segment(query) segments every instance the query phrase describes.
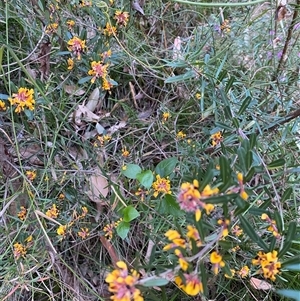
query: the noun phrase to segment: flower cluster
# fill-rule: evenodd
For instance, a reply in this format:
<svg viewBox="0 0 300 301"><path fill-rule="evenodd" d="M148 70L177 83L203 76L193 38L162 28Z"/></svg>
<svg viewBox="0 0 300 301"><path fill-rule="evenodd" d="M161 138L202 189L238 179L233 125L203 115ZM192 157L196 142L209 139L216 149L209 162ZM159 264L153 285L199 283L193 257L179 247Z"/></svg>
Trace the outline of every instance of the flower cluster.
<svg viewBox="0 0 300 301"><path fill-rule="evenodd" d="M267 214L263 213L261 217L261 219L266 221L267 223L268 221L269 227L267 229L272 232L272 233L276 238L280 238L281 236L278 231L277 224L276 226L276 221L271 219Z"/></svg>
<svg viewBox="0 0 300 301"><path fill-rule="evenodd" d="M45 33L46 32L47 34L51 34L56 32L58 28L58 23L52 23L50 24L46 27Z"/></svg>
<svg viewBox="0 0 300 301"><path fill-rule="evenodd" d="M121 217L118 221L108 224L103 228L103 231L106 233L104 234L110 241L113 237L114 231L120 223L122 220L122 219Z"/></svg>
<svg viewBox="0 0 300 301"><path fill-rule="evenodd" d="M226 33L229 33L231 29L231 27L229 23L229 20L227 19L225 19L220 26L220 30Z"/></svg>
<svg viewBox="0 0 300 301"><path fill-rule="evenodd" d="M60 225L57 229L57 231L56 231L59 236L63 238L66 234L68 229L71 229L75 222L79 221L80 219L84 219L86 216L88 212L88 211L87 207L83 207L81 208L82 212L81 214L78 214L77 211L74 211L72 220L67 224L65 225ZM78 232L78 234L82 239L84 235L85 239L89 234L88 233L88 229L86 228L81 228L81 231ZM52 209L53 211L53 206ZM58 210L57 213L58 215ZM55 207L56 209L56 206ZM50 212L49 213L50 215ZM83 233L84 232L86 233Z"/></svg>
<svg viewBox="0 0 300 301"><path fill-rule="evenodd" d="M196 221L199 221L201 217L201 209L205 209L208 216L215 207L211 204L203 202L203 200L213 195L218 194L219 190L218 188L213 188L212 189L210 185L206 185L202 192L199 191L199 184L198 180L193 180L193 183L186 182L181 185L181 188L177 198L179 204L181 209L187 212L195 212Z"/></svg>
<svg viewBox="0 0 300 301"><path fill-rule="evenodd" d="M76 56L78 60L81 60L81 55L86 49L87 48L85 42L86 44L85 40L82 40L78 37L74 37L67 42L68 46L68 50L72 52Z"/></svg>
<svg viewBox="0 0 300 301"><path fill-rule="evenodd" d="M162 115L162 122L163 124L168 121L168 120L171 116L172 115L168 112L164 112Z"/></svg>
<svg viewBox="0 0 300 301"><path fill-rule="evenodd" d="M25 239L26 244L23 244L18 242L13 245L14 248L13 253L16 260L20 259L20 257L25 257L27 253L27 250L32 246L33 242L32 243L33 238L31 234L30 236Z"/></svg>
<svg viewBox="0 0 300 301"><path fill-rule="evenodd" d="M56 204L53 204L51 208L46 211L46 216L47 216L54 219L58 217L59 211L56 206Z"/></svg>
<svg viewBox="0 0 300 301"><path fill-rule="evenodd" d="M110 141L112 137L108 135L99 135L96 137L96 141L94 143L94 147L103 147L105 144L106 143Z"/></svg>
<svg viewBox="0 0 300 301"><path fill-rule="evenodd" d="M110 298L114 301L131 301L129 300L138 301L142 301L145 299L139 294L141 294L140 290L136 288L139 278L137 271L133 270L129 272L126 263L122 261L118 261L116 264L117 268L110 273L108 275L105 280L109 285L109 291L114 295Z"/></svg>
<svg viewBox="0 0 300 301"><path fill-rule="evenodd" d="M12 106L15 105L16 105L15 113L19 113L22 111L27 108L28 109L32 111L34 110L35 101L33 97L34 93L34 90L32 89L24 88L22 87L18 89L18 93L14 93L12 98L8 98L9 101Z"/></svg>
<svg viewBox="0 0 300 301"><path fill-rule="evenodd" d="M179 273L175 278L175 282L178 286L181 289L189 295L194 296L199 293L203 293L203 288L202 283L197 275L193 272L187 272L190 270L191 266L189 262L185 257L185 254L189 253L190 255L193 254L192 250L193 246L200 247L202 244L198 231L195 227L191 225L187 225L187 229L186 238L182 238L181 234L175 230L170 230L165 233L165 235L170 242L162 249L165 251L174 249L174 253L178 259L178 264L180 268L184 273Z"/></svg>
<svg viewBox="0 0 300 301"><path fill-rule="evenodd" d="M252 260L252 264L255 265L260 265L261 267L261 271L263 274L264 278L274 281L276 280L276 276L279 272L280 273L281 264L278 260L278 256L277 258L278 253L275 249L271 252L265 253L261 251L259 252L258 253L256 258Z"/></svg>
<svg viewBox="0 0 300 301"><path fill-rule="evenodd" d="M223 141L223 137L221 132L220 131L216 133L211 135L212 142L212 146L214 147L218 145L219 144Z"/></svg>
<svg viewBox="0 0 300 301"><path fill-rule="evenodd" d="M118 9L115 13L114 19L116 20L116 24L121 27L126 27L127 24L129 19L129 13L124 11L125 12L123 12L119 10Z"/></svg>
<svg viewBox="0 0 300 301"><path fill-rule="evenodd" d="M176 136L177 136L178 139L183 139L187 136L186 135L183 131L179 131Z"/></svg>
<svg viewBox="0 0 300 301"><path fill-rule="evenodd" d="M171 194L171 189L170 180L167 178L161 178L160 175L156 175L156 180L157 181L153 182L152 187L154 190L153 196L156 197L157 197L159 193L167 194Z"/></svg>
<svg viewBox="0 0 300 301"><path fill-rule="evenodd" d="M27 215L27 209L23 206L21 206L20 209L21 209L17 215L20 220L24 221Z"/></svg>

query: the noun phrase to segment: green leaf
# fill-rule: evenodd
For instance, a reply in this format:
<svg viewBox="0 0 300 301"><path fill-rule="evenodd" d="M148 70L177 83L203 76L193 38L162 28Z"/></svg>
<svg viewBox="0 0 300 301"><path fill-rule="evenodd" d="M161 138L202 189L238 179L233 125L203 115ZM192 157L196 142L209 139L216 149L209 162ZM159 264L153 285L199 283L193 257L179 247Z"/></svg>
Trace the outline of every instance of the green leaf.
<svg viewBox="0 0 300 301"><path fill-rule="evenodd" d="M136 178L140 183L142 185L146 188L149 189L151 188L153 181L153 174L151 170L145 170L147 171L142 171L142 172L137 174L136 177Z"/></svg>
<svg viewBox="0 0 300 301"><path fill-rule="evenodd" d="M207 185L209 184L214 176L214 174L213 169L208 167L208 171L205 174L204 178L200 181L199 180L200 184L199 189L201 192L206 186Z"/></svg>
<svg viewBox="0 0 300 301"><path fill-rule="evenodd" d="M295 237L296 232L297 228L297 226L296 222L290 222L285 239L283 246L278 255L278 258L281 258L290 248L292 244L292 242Z"/></svg>
<svg viewBox="0 0 300 301"><path fill-rule="evenodd" d="M275 211L274 214L274 219L276 223L277 228L279 233L282 233L284 227L283 226L283 221L279 212L277 211Z"/></svg>
<svg viewBox="0 0 300 301"><path fill-rule="evenodd" d="M116 229L117 233L120 238L125 239L127 236L129 232L130 228L130 224L128 222L122 221L118 224L118 225Z"/></svg>
<svg viewBox="0 0 300 301"><path fill-rule="evenodd" d="M154 278L156 279L151 279L144 282L143 283L142 285L146 287L160 286L164 286L170 282L166 279L162 278Z"/></svg>
<svg viewBox="0 0 300 301"><path fill-rule="evenodd" d="M78 84L82 84L87 82L91 80L92 77L90 76L85 77L81 78L78 82Z"/></svg>
<svg viewBox="0 0 300 301"><path fill-rule="evenodd" d="M241 216L239 216L239 217L241 224L242 227L244 231L250 238L254 242L255 242L266 252L268 251L268 247L264 241L258 235L255 231L255 230L252 225L250 225L248 221L247 221L245 217Z"/></svg>
<svg viewBox="0 0 300 301"><path fill-rule="evenodd" d="M213 204L221 204L226 203L234 199L239 195L235 194L229 194L227 195L213 196L206 199L205 200L206 203Z"/></svg>
<svg viewBox="0 0 300 301"><path fill-rule="evenodd" d="M231 127L226 124L219 122L215 122L216 127L220 128L225 130L232 131L235 129Z"/></svg>
<svg viewBox="0 0 300 301"><path fill-rule="evenodd" d="M178 162L178 160L176 157L172 157L170 158L162 160L160 163L159 162L155 169L155 172L162 177L165 177L170 175L174 170Z"/></svg>
<svg viewBox="0 0 300 301"><path fill-rule="evenodd" d="M181 210L179 205L175 199L172 195L166 194L162 200L158 200L158 205L157 203L156 209L160 214L171 215L175 217L178 217L184 215L184 212Z"/></svg>
<svg viewBox="0 0 300 301"><path fill-rule="evenodd" d="M300 291L293 290L287 289L283 289L279 290L276 290L276 293L285 297L291 298L297 301L300 301Z"/></svg>
<svg viewBox="0 0 300 301"><path fill-rule="evenodd" d="M291 198L290 197L293 191L293 188L292 187L288 187L290 188L286 189L282 197L281 198L281 203L282 203L287 200Z"/></svg>
<svg viewBox="0 0 300 301"><path fill-rule="evenodd" d="M228 92L235 81L235 77L233 76L232 75L229 79L225 88L225 93L229 93Z"/></svg>
<svg viewBox="0 0 300 301"><path fill-rule="evenodd" d="M193 70L192 69L186 72L186 73L181 75L168 77L165 81L165 83L174 83L189 80L187 79L192 79L196 77L197 75L197 73Z"/></svg>
<svg viewBox="0 0 300 301"><path fill-rule="evenodd" d="M244 100L238 112L238 115L240 115L246 110L249 105L251 101L251 97L249 96L247 96Z"/></svg>
<svg viewBox="0 0 300 301"><path fill-rule="evenodd" d="M128 178L132 179L136 179L137 178L137 174L141 173L142 170L141 169L137 164L128 164L124 166L126 167L126 169L121 171L123 175L127 177Z"/></svg>
<svg viewBox="0 0 300 301"><path fill-rule="evenodd" d="M237 151L238 156L241 167L244 174L249 170L246 167L246 150L242 147L240 147Z"/></svg>
<svg viewBox="0 0 300 301"><path fill-rule="evenodd" d="M268 169L275 169L280 167L284 165L285 163L285 159L283 158L279 158L281 159L278 159L274 161L267 165Z"/></svg>
<svg viewBox="0 0 300 301"><path fill-rule="evenodd" d="M258 135L256 133L252 133L249 138L250 149L253 149L256 145Z"/></svg>
<svg viewBox="0 0 300 301"><path fill-rule="evenodd" d="M227 183L229 179L231 174L231 170L230 165L228 161L228 159L223 156L221 156L219 160L220 168L220 175L223 183Z"/></svg>
<svg viewBox="0 0 300 301"><path fill-rule="evenodd" d="M285 269L289 270L290 271L300 271L300 263L296 263L296 264L285 265L284 268Z"/></svg>
<svg viewBox="0 0 300 301"><path fill-rule="evenodd" d="M123 209L123 219L125 222L129 222L133 220L139 216L140 216L140 214L134 207L130 205Z"/></svg>
<svg viewBox="0 0 300 301"><path fill-rule="evenodd" d="M244 178L244 181L245 183L250 181L255 173L255 168L253 167L251 167L248 172Z"/></svg>

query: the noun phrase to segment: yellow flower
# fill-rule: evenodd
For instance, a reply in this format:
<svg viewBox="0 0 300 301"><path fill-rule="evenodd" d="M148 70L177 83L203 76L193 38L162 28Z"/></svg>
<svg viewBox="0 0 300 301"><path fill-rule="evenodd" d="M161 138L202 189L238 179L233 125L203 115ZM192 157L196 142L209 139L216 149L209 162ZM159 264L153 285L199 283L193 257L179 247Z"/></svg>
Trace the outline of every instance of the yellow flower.
<svg viewBox="0 0 300 301"><path fill-rule="evenodd" d="M0 100L0 111L5 111L6 109L6 105L4 101Z"/></svg>
<svg viewBox="0 0 300 301"><path fill-rule="evenodd" d="M129 19L129 13L124 11L125 12L123 12L119 10L118 9L115 13L114 19L116 20L117 25L122 26L120 27L124 26L124 27L126 26Z"/></svg>
<svg viewBox="0 0 300 301"><path fill-rule="evenodd" d="M103 30L104 35L109 36L118 34L117 33L117 28L114 26L110 25L109 21L108 23L107 21L105 28Z"/></svg>
<svg viewBox="0 0 300 301"><path fill-rule="evenodd" d="M183 282L181 278L179 276L175 277L175 282L178 286L181 289L187 294L191 296L195 296L200 293L203 293L203 286L202 282L198 279L197 275L191 274L183 274L184 279L185 281Z"/></svg>
<svg viewBox="0 0 300 301"><path fill-rule="evenodd" d="M36 171L26 171L26 176L28 180L32 182L36 177Z"/></svg>
<svg viewBox="0 0 300 301"><path fill-rule="evenodd" d="M14 252L13 250L14 256L17 260L21 257L25 257L25 256L27 252L26 247L22 244L20 243L16 243L12 246L14 246Z"/></svg>
<svg viewBox="0 0 300 301"><path fill-rule="evenodd" d="M160 175L156 175L156 181L152 184L152 188L156 191L153 194L154 197L157 197L159 193L167 194L171 194L171 190L170 181L168 178L161 178Z"/></svg>
<svg viewBox="0 0 300 301"><path fill-rule="evenodd" d="M97 61L92 61L91 64L91 70L88 71L88 74L92 76L91 82L94 83L97 78L100 78L105 79L108 73L107 68L108 68L108 64L103 65L101 61L95 62Z"/></svg>
<svg viewBox="0 0 300 301"><path fill-rule="evenodd" d="M68 64L68 68L66 69L71 70L74 68L74 60L72 58L68 58L67 62Z"/></svg>
<svg viewBox="0 0 300 301"><path fill-rule="evenodd" d="M78 232L78 236L82 238L82 239L86 239L90 234L89 233L89 229L85 227L86 228L81 228L81 231Z"/></svg>
<svg viewBox="0 0 300 301"><path fill-rule="evenodd" d="M211 136L212 141L212 145L213 147L217 146L223 139L222 134L220 131L212 135Z"/></svg>
<svg viewBox="0 0 300 301"><path fill-rule="evenodd" d="M33 97L34 91L35 90L31 89L21 87L20 89L19 87L18 93L12 94L13 98L8 98L9 101L11 105L17 105L16 109L15 110L16 113L20 113L22 111L26 108L32 111L34 108L35 101Z"/></svg>
<svg viewBox="0 0 300 301"><path fill-rule="evenodd" d="M168 112L164 112L162 116L163 120L162 121L163 123L167 121L171 116L172 115Z"/></svg>
<svg viewBox="0 0 300 301"><path fill-rule="evenodd" d="M79 60L81 59L81 55L85 50L87 48L85 42L85 40L81 40L81 39L77 37L73 37L73 38L69 40L67 44L68 44L68 50L73 52L76 57L77 55L77 59Z"/></svg>
<svg viewBox="0 0 300 301"><path fill-rule="evenodd" d="M166 251L176 247L179 247L186 248L186 242L185 240L181 238L181 236L179 232L175 230L168 230L165 234L165 235L171 242L162 249L165 251Z"/></svg>
<svg viewBox="0 0 300 301"><path fill-rule="evenodd" d="M201 94L200 93L196 93L195 96L195 97L198 101L201 97Z"/></svg>
<svg viewBox="0 0 300 301"><path fill-rule="evenodd" d="M238 273L241 278L244 278L248 276L249 272L249 267L247 266L243 266Z"/></svg>
<svg viewBox="0 0 300 301"><path fill-rule="evenodd" d="M130 153L129 152L126 148L125 146L123 149L122 147L122 156L126 158L127 157L128 157Z"/></svg>
<svg viewBox="0 0 300 301"><path fill-rule="evenodd" d="M57 31L58 25L58 23L52 23L50 24L46 27L45 33L46 32L47 34L51 34Z"/></svg>
<svg viewBox="0 0 300 301"><path fill-rule="evenodd" d="M240 192L240 195L242 199L246 201L248 198L249 196L244 190Z"/></svg>
<svg viewBox="0 0 300 301"><path fill-rule="evenodd" d="M112 271L112 272L108 274L105 280L109 286L109 291L114 294L110 299L117 301L128 301L132 300L137 301L142 301L144 300L139 289L134 286L138 283L139 275L135 270L131 270L129 274L129 272L126 263L122 261L116 263L117 268Z"/></svg>
<svg viewBox="0 0 300 301"><path fill-rule="evenodd" d="M243 234L243 230L237 225L235 225L231 230L231 231L234 235L238 237L242 235Z"/></svg>
<svg viewBox="0 0 300 301"><path fill-rule="evenodd" d="M223 275L227 278L228 278L232 279L234 276L236 272L234 269L230 269L231 272L231 276L227 274Z"/></svg>
<svg viewBox="0 0 300 301"><path fill-rule="evenodd" d="M27 213L27 209L23 206L20 207L21 211L17 214L19 219L23 221L25 220Z"/></svg>
<svg viewBox="0 0 300 301"><path fill-rule="evenodd" d="M230 221L229 219L225 219L225 220L220 219L217 221L218 225L222 226L222 236L224 237L228 236L229 232L228 229L229 223L230 225Z"/></svg>
<svg viewBox="0 0 300 301"><path fill-rule="evenodd" d="M187 230L188 230L187 234L186 234L189 239L193 239L197 244L198 248L199 247L203 244L201 242L199 233L195 226L189 225L187 225Z"/></svg>
<svg viewBox="0 0 300 301"><path fill-rule="evenodd" d="M213 265L212 269L213 269L214 274L217 275L219 271L220 267L224 267L225 266L225 262L222 260L222 256L215 251L210 254L210 261Z"/></svg>
<svg viewBox="0 0 300 301"><path fill-rule="evenodd" d="M175 255L179 257L178 260L180 266L183 271L186 271L188 269L189 263L185 260L183 255L179 249L175 249L174 254L175 252Z"/></svg>
<svg viewBox="0 0 300 301"><path fill-rule="evenodd" d="M106 79L108 78L103 78L102 81L102 89L106 91L109 91L113 86L113 84L108 80Z"/></svg>
<svg viewBox="0 0 300 301"><path fill-rule="evenodd" d="M60 225L57 230L57 234L61 236L64 236L66 233L67 226L65 225Z"/></svg>
<svg viewBox="0 0 300 301"><path fill-rule="evenodd" d="M239 182L243 183L243 174L239 172L237 175L237 178Z"/></svg>
<svg viewBox="0 0 300 301"><path fill-rule="evenodd" d="M65 195L62 193L60 193L58 197L58 198L60 201L65 199Z"/></svg>
<svg viewBox="0 0 300 301"><path fill-rule="evenodd" d="M56 204L53 204L50 210L49 208L46 213L46 217L47 216L54 219L58 217L59 211L56 206Z"/></svg>
<svg viewBox="0 0 300 301"><path fill-rule="evenodd" d="M69 20L65 23L68 25L69 30L71 30L75 25L75 21L71 20Z"/></svg>
<svg viewBox="0 0 300 301"><path fill-rule="evenodd" d="M186 135L183 131L179 131L177 134L177 138L180 139L182 139L186 137Z"/></svg>
<svg viewBox="0 0 300 301"><path fill-rule="evenodd" d="M102 59L103 61L107 58L111 57L112 53L111 49L110 49L106 51L101 54Z"/></svg>
<svg viewBox="0 0 300 301"><path fill-rule="evenodd" d="M135 195L140 197L140 200L143 201L145 200L145 198L149 193L149 191L141 189L142 188L138 188L138 191L135 192Z"/></svg>

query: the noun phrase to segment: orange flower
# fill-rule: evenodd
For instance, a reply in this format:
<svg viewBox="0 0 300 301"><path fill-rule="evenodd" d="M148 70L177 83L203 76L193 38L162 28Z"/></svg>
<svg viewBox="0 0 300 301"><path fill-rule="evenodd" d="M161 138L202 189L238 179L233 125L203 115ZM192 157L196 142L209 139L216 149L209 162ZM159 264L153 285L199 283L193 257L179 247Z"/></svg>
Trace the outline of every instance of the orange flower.
<svg viewBox="0 0 300 301"><path fill-rule="evenodd" d="M13 94L13 98L8 98L9 101L11 105L17 105L16 109L15 110L16 113L20 113L22 111L26 108L32 111L34 108L35 101L33 97L34 91L35 90L21 87L20 89L19 87L18 93L15 93Z"/></svg>
<svg viewBox="0 0 300 301"><path fill-rule="evenodd" d="M85 50L87 48L85 42L85 40L81 40L81 39L77 37L73 37L73 38L69 40L67 44L68 44L68 50L73 52L76 57L77 55L77 59L79 60L81 59L81 55Z"/></svg>
<svg viewBox="0 0 300 301"><path fill-rule="evenodd" d="M118 25L122 27L123 26L125 27L126 26L129 19L129 13L127 12L123 12L119 10L118 9L115 13L114 19L116 20L117 24Z"/></svg>

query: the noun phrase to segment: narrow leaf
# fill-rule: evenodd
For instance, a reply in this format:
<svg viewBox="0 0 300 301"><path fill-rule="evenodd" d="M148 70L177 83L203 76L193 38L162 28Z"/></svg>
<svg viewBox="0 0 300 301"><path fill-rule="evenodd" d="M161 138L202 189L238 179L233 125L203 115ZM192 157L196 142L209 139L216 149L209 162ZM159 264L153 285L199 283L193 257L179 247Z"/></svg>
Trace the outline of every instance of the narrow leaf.
<svg viewBox="0 0 300 301"><path fill-rule="evenodd" d="M276 290L276 293L285 297L291 298L297 301L300 301L300 291L293 290L287 289L283 289L279 290Z"/></svg>
<svg viewBox="0 0 300 301"><path fill-rule="evenodd" d="M238 115L240 115L246 110L249 105L251 101L251 97L249 96L247 96L244 100L241 106L239 112L238 110Z"/></svg>
<svg viewBox="0 0 300 301"><path fill-rule="evenodd" d="M279 158L281 159L278 159L274 161L267 165L268 169L275 169L280 167L284 165L285 163L285 159L283 158Z"/></svg>

